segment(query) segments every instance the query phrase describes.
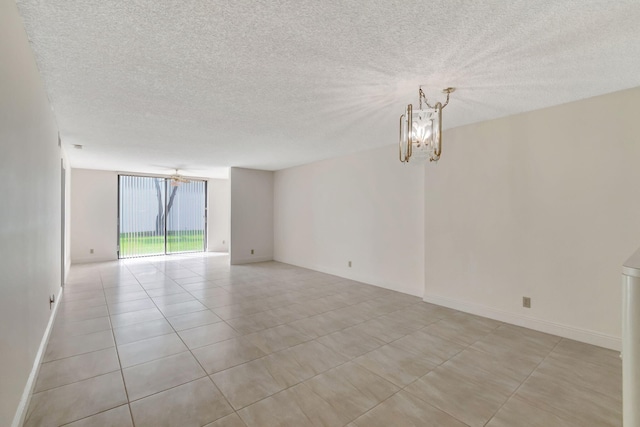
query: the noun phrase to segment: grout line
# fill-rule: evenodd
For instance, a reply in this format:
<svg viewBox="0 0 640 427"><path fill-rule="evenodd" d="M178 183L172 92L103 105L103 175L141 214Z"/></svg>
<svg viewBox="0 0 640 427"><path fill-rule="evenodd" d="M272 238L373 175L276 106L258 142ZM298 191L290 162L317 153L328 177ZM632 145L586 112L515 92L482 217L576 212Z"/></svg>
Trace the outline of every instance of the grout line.
<svg viewBox="0 0 640 427"><path fill-rule="evenodd" d="M119 405L112 408L106 409L84 417L77 419L61 425L58 427L64 427L69 425L89 418L115 409L119 408L123 406L128 406L128 402L123 404Z"/></svg>
<svg viewBox="0 0 640 427"><path fill-rule="evenodd" d="M538 369L547 359L556 348L562 341L562 337L549 351L547 354L535 367L527 376L526 378L522 380L516 389L515 389L492 415L487 421L485 425L489 423L497 414L504 406L520 389L525 383ZM543 409L536 407L537 409L542 410L546 412L550 412ZM556 417L561 418L557 414Z"/></svg>
<svg viewBox="0 0 640 427"><path fill-rule="evenodd" d="M199 380L206 377L210 381L227 404L235 413L235 410L226 397L209 376L206 370L195 356L193 352L185 342L173 325L168 320L164 313L158 306L155 300L153 300L149 295L149 297L153 303L160 312L164 319L169 325L176 335L178 337L192 357L196 362L204 374L204 376L198 378L170 388L162 390L158 392L142 398L136 400L140 400L146 398L155 394L161 393L168 390ZM128 395L126 395L130 405L131 401L129 400ZM216 421L217 420L212 420L207 422L207 423ZM143 286L144 291L148 294L146 288L145 290ZM127 267L125 268L131 272L131 270ZM180 284L178 286L184 290ZM154 359L155 361L160 359ZM189 314L188 312L184 314ZM147 363L152 361L148 361ZM126 389L126 383L125 386Z"/></svg>
<svg viewBox="0 0 640 427"><path fill-rule="evenodd" d="M125 395L127 400L127 404L129 411L130 419L131 417L132 426L135 427L135 423L130 405L129 394L128 396L128 391L124 377L121 360L120 357L116 339L115 336L113 325L111 322L111 317L110 310L107 304L107 312L109 316L109 323L111 327L111 331L119 366L120 366L120 371L123 387L125 391ZM103 286L103 292L106 300L106 293L104 290L104 284ZM100 273L101 280L102 282L102 276Z"/></svg>

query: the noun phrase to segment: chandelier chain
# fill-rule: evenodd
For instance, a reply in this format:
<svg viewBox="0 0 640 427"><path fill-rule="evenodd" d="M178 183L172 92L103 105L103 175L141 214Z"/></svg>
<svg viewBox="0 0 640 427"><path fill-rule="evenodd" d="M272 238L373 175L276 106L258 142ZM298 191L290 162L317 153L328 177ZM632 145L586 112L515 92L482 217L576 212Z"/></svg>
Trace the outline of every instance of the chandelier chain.
<svg viewBox="0 0 640 427"><path fill-rule="evenodd" d="M423 100L426 105L430 108L435 108L434 106L430 105L421 87L419 87L419 102L420 110L422 110L422 106ZM441 105L441 109L445 108L449 102L450 95L451 91L449 90L445 90L444 93L446 93L446 101Z"/></svg>

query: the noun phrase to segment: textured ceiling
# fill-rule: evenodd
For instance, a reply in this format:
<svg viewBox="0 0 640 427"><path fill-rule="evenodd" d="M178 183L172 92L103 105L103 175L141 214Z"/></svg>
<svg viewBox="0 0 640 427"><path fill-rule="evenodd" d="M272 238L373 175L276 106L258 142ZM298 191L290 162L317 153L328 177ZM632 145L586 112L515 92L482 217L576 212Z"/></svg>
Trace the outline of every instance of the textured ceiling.
<svg viewBox="0 0 640 427"><path fill-rule="evenodd" d="M17 0L58 121L61 136L74 167L159 173L178 167L188 175L218 177L226 167L235 166L274 170L397 142L398 116L407 103L416 101L418 85L424 85L428 98L438 96L442 87L458 87L444 113L444 128L448 128L545 107L640 85L640 0L381 1L264 0L260 1L159 0ZM84 144L84 150L72 150L72 144Z"/></svg>

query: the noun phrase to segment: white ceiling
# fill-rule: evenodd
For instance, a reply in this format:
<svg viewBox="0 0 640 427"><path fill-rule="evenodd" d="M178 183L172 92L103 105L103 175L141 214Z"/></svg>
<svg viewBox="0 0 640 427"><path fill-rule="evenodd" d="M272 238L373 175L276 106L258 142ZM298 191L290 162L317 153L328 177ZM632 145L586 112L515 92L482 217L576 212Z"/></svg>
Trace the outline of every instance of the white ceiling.
<svg viewBox="0 0 640 427"><path fill-rule="evenodd" d="M278 0L267 1L153 0L17 0L19 7L54 109L63 142L73 167L168 174L176 166L188 175L217 177L233 166L273 170L396 143L399 114L407 103L416 101L418 85L425 85L428 98L438 96L442 87L458 87L443 115L445 129L580 99L640 85L640 0L530 0L350 1ZM84 144L84 150L73 150L72 144Z"/></svg>

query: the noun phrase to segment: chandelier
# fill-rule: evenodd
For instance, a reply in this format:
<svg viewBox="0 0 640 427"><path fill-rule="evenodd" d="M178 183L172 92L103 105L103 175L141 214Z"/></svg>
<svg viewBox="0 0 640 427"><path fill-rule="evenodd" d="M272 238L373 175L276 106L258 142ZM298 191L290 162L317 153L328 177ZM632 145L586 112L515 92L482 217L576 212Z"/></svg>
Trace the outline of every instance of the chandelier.
<svg viewBox="0 0 640 427"><path fill-rule="evenodd" d="M438 161L441 154L441 134L442 110L448 104L450 94L455 91L455 88L447 88L442 91L446 94L446 101L442 105L439 101L433 106L429 104L421 87L419 89L419 110L413 111L412 103L407 106L404 114L400 116L400 136L399 140L400 156L400 161L404 163L409 161L411 157L423 160L428 158L431 161Z"/></svg>

